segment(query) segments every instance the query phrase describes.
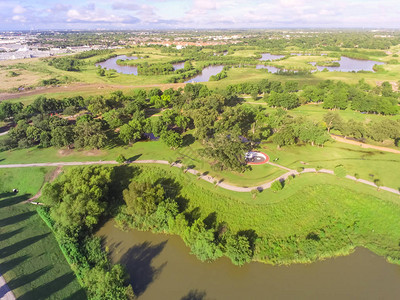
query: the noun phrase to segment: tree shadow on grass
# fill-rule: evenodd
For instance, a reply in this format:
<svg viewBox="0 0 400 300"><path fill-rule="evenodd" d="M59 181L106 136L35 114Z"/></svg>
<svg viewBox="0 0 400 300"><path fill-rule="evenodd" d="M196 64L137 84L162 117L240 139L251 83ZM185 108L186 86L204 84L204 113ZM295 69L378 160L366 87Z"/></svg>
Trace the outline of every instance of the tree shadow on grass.
<svg viewBox="0 0 400 300"><path fill-rule="evenodd" d="M0 227L1 227L17 223L28 219L32 216L36 214L36 211L29 211L27 212L21 213L21 214L5 218L1 219L0 222Z"/></svg>
<svg viewBox="0 0 400 300"><path fill-rule="evenodd" d="M20 228L19 228L13 231L6 232L4 233L0 233L0 242L4 241L16 235L17 234L21 233L24 229L24 227Z"/></svg>
<svg viewBox="0 0 400 300"><path fill-rule="evenodd" d="M7 283L10 288L10 289L14 290L20 287L30 283L34 281L52 269L52 267L47 266L45 267L40 269L33 272L29 274L25 274L16 278L13 279Z"/></svg>
<svg viewBox="0 0 400 300"><path fill-rule="evenodd" d="M28 199L29 199L30 195L28 194L22 194L24 195L13 196L15 197L10 196L0 201L0 208L11 206L22 202ZM8 194L15 195L14 193L10 193ZM0 199L1 199L1 195L0 194Z"/></svg>
<svg viewBox="0 0 400 300"><path fill-rule="evenodd" d="M166 262L161 265L157 267L152 266L152 262L154 258L158 256L162 251L166 245L167 241L154 245L148 242L145 242L139 245L137 245L129 249L122 257L120 263L124 264L127 268L130 276L132 286L134 291L136 295L141 295L147 288L159 275L166 264Z"/></svg>
<svg viewBox="0 0 400 300"><path fill-rule="evenodd" d="M2 192L4 193L0 193L0 200L4 198L6 198L11 197L15 195L15 193L11 192Z"/></svg>
<svg viewBox="0 0 400 300"><path fill-rule="evenodd" d="M59 277L49 282L31 290L20 297L19 296L19 300L43 299L48 299L52 295L60 290L64 288L70 283L75 280L75 275L71 272ZM79 291L73 295L78 294L79 297L75 297L72 299L86 299L82 290L80 294Z"/></svg>
<svg viewBox="0 0 400 300"><path fill-rule="evenodd" d="M195 141L195 139L193 135L191 134L187 134L183 137L183 141L182 145L183 147L192 145Z"/></svg>
<svg viewBox="0 0 400 300"><path fill-rule="evenodd" d="M6 273L10 270L15 268L17 266L25 261L31 257L32 256L27 255L23 255L16 258L12 259L0 264L0 270L2 273Z"/></svg>
<svg viewBox="0 0 400 300"><path fill-rule="evenodd" d="M16 253L21 250L35 243L49 235L51 233L48 233L40 235L28 238L1 249L0 250L0 257L1 259L9 256Z"/></svg>

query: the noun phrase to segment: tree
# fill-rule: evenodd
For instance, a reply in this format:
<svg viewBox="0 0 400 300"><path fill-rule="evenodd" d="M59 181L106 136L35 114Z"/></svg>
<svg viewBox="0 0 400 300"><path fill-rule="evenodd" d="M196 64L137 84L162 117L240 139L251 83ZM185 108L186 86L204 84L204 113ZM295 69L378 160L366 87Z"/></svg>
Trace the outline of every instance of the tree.
<svg viewBox="0 0 400 300"><path fill-rule="evenodd" d="M165 197L165 192L163 188L160 184L154 185L148 182L141 183L135 182L131 182L126 190L123 191L123 197L125 202L127 206L127 212L132 215L144 216L148 216L152 214L157 210L157 206Z"/></svg>
<svg viewBox="0 0 400 300"><path fill-rule="evenodd" d="M74 144L76 148L95 148L99 149L105 146L107 138L101 127L101 123L95 120L91 121L85 122L78 122L74 130L75 135L75 139Z"/></svg>
<svg viewBox="0 0 400 300"><path fill-rule="evenodd" d="M276 144L278 148L282 147L282 146L294 144L296 141L296 133L292 125L288 124L284 124L284 125L277 129L277 130L272 137L273 142Z"/></svg>
<svg viewBox="0 0 400 300"><path fill-rule="evenodd" d="M102 118L107 122L111 129L114 129L119 127L123 125L123 120L122 122L123 116L120 111L114 109L107 112L103 113Z"/></svg>
<svg viewBox="0 0 400 300"><path fill-rule="evenodd" d="M227 241L225 248L226 248L226 256L228 256L231 260L233 264L240 266L251 261L253 254L250 243L247 237L243 235L236 235L228 238Z"/></svg>
<svg viewBox="0 0 400 300"><path fill-rule="evenodd" d="M178 115L177 117L176 115L175 122L178 127L179 127L185 132L189 125L191 120L190 118L182 115Z"/></svg>
<svg viewBox="0 0 400 300"><path fill-rule="evenodd" d="M343 120L337 112L329 112L323 116L323 119L326 124L326 126L329 134L332 128L341 131L341 130L343 126Z"/></svg>
<svg viewBox="0 0 400 300"><path fill-rule="evenodd" d="M74 141L74 134L72 128L69 126L58 126L60 127L55 127L51 132L51 142L50 140L51 145L58 147L62 147L71 145Z"/></svg>
<svg viewBox="0 0 400 300"><path fill-rule="evenodd" d="M222 256L222 252L219 246L215 243L214 232L206 229L204 223L201 219L197 219L193 224L184 231L183 235L183 239L186 244L191 248L191 253L195 255L202 261L212 261Z"/></svg>
<svg viewBox="0 0 400 300"><path fill-rule="evenodd" d="M169 147L173 149L174 149L178 148L182 146L183 140L182 136L178 133L174 131L170 130L165 130L161 135L161 140Z"/></svg>
<svg viewBox="0 0 400 300"><path fill-rule="evenodd" d="M99 76L105 76L105 69L104 69L99 65L96 72Z"/></svg>
<svg viewBox="0 0 400 300"><path fill-rule="evenodd" d="M133 119L127 124L124 124L120 129L119 134L119 138L126 143L130 144L137 140L139 140L144 132L144 127L143 120Z"/></svg>
<svg viewBox="0 0 400 300"><path fill-rule="evenodd" d="M46 184L43 190L43 196L42 201L51 207L51 215L57 226L63 228L64 231L72 232L84 228L91 230L98 221L101 215L105 212L107 205L106 201L114 169L102 166L88 166L86 167L77 167L69 169L64 173L54 182Z"/></svg>
<svg viewBox="0 0 400 300"><path fill-rule="evenodd" d="M127 161L127 160L124 155L121 154L120 153L116 159L117 162L119 163L123 163Z"/></svg>

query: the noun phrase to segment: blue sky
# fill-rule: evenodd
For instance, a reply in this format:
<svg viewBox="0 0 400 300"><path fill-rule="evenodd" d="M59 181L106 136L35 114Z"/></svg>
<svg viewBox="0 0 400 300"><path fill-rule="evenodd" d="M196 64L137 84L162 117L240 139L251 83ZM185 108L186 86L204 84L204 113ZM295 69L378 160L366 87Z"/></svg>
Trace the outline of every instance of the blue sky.
<svg viewBox="0 0 400 300"><path fill-rule="evenodd" d="M307 27L350 28L400 28L400 0L276 0L272 1L268 0L162 0L69 0L65 1L49 0L27 0L23 1L5 0L0 0L0 30L25 29L158 29L223 28L303 28Z"/></svg>

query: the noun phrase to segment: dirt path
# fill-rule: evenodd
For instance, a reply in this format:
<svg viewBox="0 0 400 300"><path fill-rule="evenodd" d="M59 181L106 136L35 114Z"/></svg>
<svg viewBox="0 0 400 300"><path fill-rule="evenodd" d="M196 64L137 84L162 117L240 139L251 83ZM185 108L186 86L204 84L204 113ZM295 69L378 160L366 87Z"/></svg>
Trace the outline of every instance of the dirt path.
<svg viewBox="0 0 400 300"><path fill-rule="evenodd" d="M15 296L8 286L3 276L0 273L0 299L3 300L15 300L16 298Z"/></svg>
<svg viewBox="0 0 400 300"><path fill-rule="evenodd" d="M27 200L22 203L29 203L38 204L42 204L34 201L41 197L43 185L45 184L45 183L54 181L62 171L62 167L60 166L58 166L53 172L52 171L46 179L45 177L45 180L42 186L38 192L34 196Z"/></svg>
<svg viewBox="0 0 400 300"><path fill-rule="evenodd" d="M331 137L336 141L340 142L354 145L359 146L363 148L369 148L381 151L394 153L399 154L400 154L400 151L395 149L368 144L344 138L336 135L331 134Z"/></svg>
<svg viewBox="0 0 400 300"><path fill-rule="evenodd" d="M33 90L24 91L15 93L0 93L0 101L19 98L25 96L29 96L42 94L49 93L70 92L89 91L96 91L104 89L115 90L120 90L138 88L147 88L158 87L163 90L170 88L176 89L180 87L184 88L185 83L154 84L144 85L124 85L102 84L98 83L94 84L82 83L77 83L65 86L47 87L39 87Z"/></svg>
<svg viewBox="0 0 400 300"><path fill-rule="evenodd" d="M300 172L288 168L274 163L269 163L269 164L283 169L287 171L286 173L272 180L257 186L249 187L241 187L229 184L220 179L204 174L194 169L187 168L184 172L189 173L197 176L201 179L225 189L237 192L250 192L256 189L261 191L261 190L270 188L273 182L278 180L282 181L293 175L298 175L304 173L322 173L334 175L334 171L325 169L317 170L313 168L307 168ZM75 166L98 165L114 165L119 164L115 161L94 161L90 162L67 162L45 163L19 164L0 165L0 168L10 168L33 167L50 167ZM170 165L169 161L161 160L136 160L138 161L127 162L133 164L157 164ZM345 178L378 188L376 183L361 179L357 179L353 176L347 175ZM400 195L400 191L393 188L385 187L378 187L381 189L395 194ZM179 163L174 163L170 166L181 168L183 165Z"/></svg>

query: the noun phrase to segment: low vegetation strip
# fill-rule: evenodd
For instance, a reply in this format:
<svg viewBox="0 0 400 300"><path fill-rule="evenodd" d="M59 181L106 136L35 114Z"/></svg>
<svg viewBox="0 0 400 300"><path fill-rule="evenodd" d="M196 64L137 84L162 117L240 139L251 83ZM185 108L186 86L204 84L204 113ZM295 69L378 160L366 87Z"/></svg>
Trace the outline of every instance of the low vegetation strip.
<svg viewBox="0 0 400 300"><path fill-rule="evenodd" d="M318 170L314 168L301 169L300 171L293 170L275 163L268 163L274 166L287 170L288 172L272 180L260 185L251 187L240 187L230 184L211 176L206 175L196 170L189 167L186 167L180 163L174 163L170 164L168 161L162 160L139 160L127 163L140 164L156 164L169 165L180 168L184 168L186 173L187 172L197 176L201 179L225 189L237 192L250 192L254 190L260 190L271 188L272 184L278 181L282 182L291 177L304 173L316 173L335 174L333 170L322 169ZM44 163L18 164L0 165L0 168L11 168L34 167L49 167L72 166L106 165L115 165L119 163L116 161L96 161L92 162L88 161L89 162L66 162ZM400 195L400 191L389 187L380 186L373 182L361 179L358 179L353 176L344 174L346 178L352 180L365 184L396 194Z"/></svg>

